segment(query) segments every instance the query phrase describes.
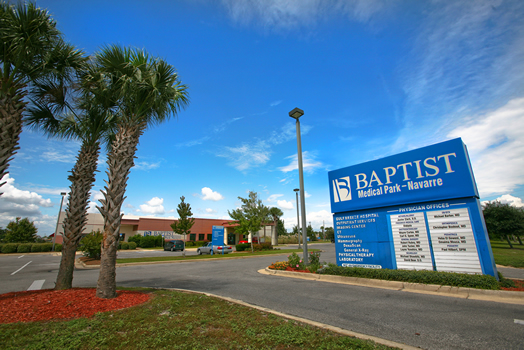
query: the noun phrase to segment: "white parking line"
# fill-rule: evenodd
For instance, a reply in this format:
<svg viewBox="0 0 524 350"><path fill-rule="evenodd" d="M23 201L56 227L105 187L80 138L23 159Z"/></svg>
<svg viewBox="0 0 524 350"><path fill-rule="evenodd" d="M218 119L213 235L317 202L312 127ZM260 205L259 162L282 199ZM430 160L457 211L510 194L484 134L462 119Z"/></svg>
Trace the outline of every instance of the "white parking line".
<svg viewBox="0 0 524 350"><path fill-rule="evenodd" d="M514 319L514 323L520 324L524 325L524 320Z"/></svg>
<svg viewBox="0 0 524 350"><path fill-rule="evenodd" d="M35 280L27 290L29 291L32 290L38 290L42 289L43 285L45 281L46 280Z"/></svg>
<svg viewBox="0 0 524 350"><path fill-rule="evenodd" d="M31 261L27 263L19 269L12 273L10 274L13 275L15 274L24 268L32 262L33 261Z"/></svg>
<svg viewBox="0 0 524 350"><path fill-rule="evenodd" d="M22 256L17 257L20 258L21 258L25 256L26 255L22 255Z"/></svg>

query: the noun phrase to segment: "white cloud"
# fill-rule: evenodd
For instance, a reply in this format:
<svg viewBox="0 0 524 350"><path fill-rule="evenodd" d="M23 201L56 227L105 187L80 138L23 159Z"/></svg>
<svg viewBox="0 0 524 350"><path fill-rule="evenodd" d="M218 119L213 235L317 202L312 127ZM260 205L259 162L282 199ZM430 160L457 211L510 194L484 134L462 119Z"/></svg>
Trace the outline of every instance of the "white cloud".
<svg viewBox="0 0 524 350"><path fill-rule="evenodd" d="M512 206L521 208L524 207L524 203L522 199L517 197L515 197L509 194L506 194L499 197L492 201L497 201L503 204L508 204ZM490 201L482 201L482 204L485 204Z"/></svg>
<svg viewBox="0 0 524 350"><path fill-rule="evenodd" d="M214 191L208 187L205 187L201 189L202 195L202 199L204 200L219 201L224 199L224 197L219 193L215 191Z"/></svg>
<svg viewBox="0 0 524 350"><path fill-rule="evenodd" d="M302 156L303 160L303 168L304 172L314 173L316 169L326 167L322 162L315 160L316 156L308 151L304 151ZM278 169L285 173L296 170L298 170L298 158L296 154L285 158L286 159L291 159L290 163L287 166L281 167Z"/></svg>
<svg viewBox="0 0 524 350"><path fill-rule="evenodd" d="M217 156L227 158L229 159L229 164L240 171L244 171L250 168L260 166L265 164L269 161L271 152L267 144L262 141L260 141L252 145L246 144L236 147L226 147L224 150L217 154Z"/></svg>
<svg viewBox="0 0 524 350"><path fill-rule="evenodd" d="M0 212L12 215L19 216L37 215L40 214L40 207L52 207L53 205L50 199L44 199L42 196L35 192L21 190L15 187L15 179L10 177L8 173L0 182L6 182L0 189L3 193L0 197Z"/></svg>
<svg viewBox="0 0 524 350"><path fill-rule="evenodd" d="M278 207L279 207L284 210L290 210L294 208L294 206L292 202L290 201L282 200L278 200L277 203Z"/></svg>
<svg viewBox="0 0 524 350"><path fill-rule="evenodd" d="M524 97L510 101L504 106L483 116L472 116L467 122L457 127L447 135L451 137L461 137L467 146L472 161L472 165L481 197L496 194L509 193L518 186L524 184L524 178L521 173L524 168L524 143L522 139L524 132Z"/></svg>
<svg viewBox="0 0 524 350"><path fill-rule="evenodd" d="M326 210L319 210L321 211L313 212L307 212L306 217L307 223L311 222L312 227L316 230L318 230L324 223L325 227L333 227L333 214Z"/></svg>
<svg viewBox="0 0 524 350"><path fill-rule="evenodd" d="M284 196L283 194L275 194L271 195L267 198L267 202L273 202L278 198Z"/></svg>
<svg viewBox="0 0 524 350"><path fill-rule="evenodd" d="M101 191L96 191L98 192L92 193L91 197L91 201L89 202L89 206L87 212L90 213L94 213L98 214L100 213L98 209L95 207L97 206L101 207L102 204L98 201L105 198Z"/></svg>
<svg viewBox="0 0 524 350"><path fill-rule="evenodd" d="M145 161L136 161L135 160L133 169L138 170L148 170L155 169L159 167L161 162L160 161L153 163L152 163Z"/></svg>
<svg viewBox="0 0 524 350"><path fill-rule="evenodd" d="M76 154L70 150L59 150L61 151L55 150L57 151L47 151L41 154L42 160L49 162L56 162L69 163L74 164L76 161Z"/></svg>
<svg viewBox="0 0 524 350"><path fill-rule="evenodd" d="M177 148L190 147L202 144L210 139L210 137L207 136L194 140L176 144L175 147Z"/></svg>
<svg viewBox="0 0 524 350"><path fill-rule="evenodd" d="M412 41L413 46L407 58L398 70L399 75L405 77L402 86L402 90L397 93L398 108L403 110L402 115L404 127L397 141L392 147L388 147L391 153L414 148L434 143L442 140L442 135L447 133L465 117L479 114L486 110L497 108L510 99L521 96L524 76L524 22L516 20L516 14L524 12L524 2L520 1L507 2L503 5L489 1L440 1L427 3L427 16L421 27L416 29L417 37Z"/></svg>
<svg viewBox="0 0 524 350"><path fill-rule="evenodd" d="M206 213L210 214L217 213L217 211L210 208L206 208L205 211Z"/></svg>
<svg viewBox="0 0 524 350"><path fill-rule="evenodd" d="M282 100L277 100L279 101L274 101L270 103L270 106L273 107L277 106L283 102Z"/></svg>
<svg viewBox="0 0 524 350"><path fill-rule="evenodd" d="M227 158L229 159L229 165L230 165L241 171L245 171L251 168L265 165L270 159L271 154L273 153L271 149L273 146L278 145L296 138L296 128L294 124L290 122L288 122L278 130L272 132L267 140L261 140L251 143L245 143L236 147L227 147L217 153L217 156ZM310 126L303 124L301 128L301 134L305 135L311 130Z"/></svg>
<svg viewBox="0 0 524 350"><path fill-rule="evenodd" d="M333 14L338 15L345 15L355 20L365 22L369 20L371 16L382 10L384 6L384 1L378 0L356 0L352 1L342 0L221 0L226 7L232 20L243 25L247 25L253 23L265 29L275 30L292 29L297 27L315 25L319 20L324 19Z"/></svg>
<svg viewBox="0 0 524 350"><path fill-rule="evenodd" d="M30 221L33 221L37 227L39 235L46 236L54 232L54 225L56 225L56 216L43 215L40 208L49 208L54 206L50 199L45 199L40 195L33 191L29 191L21 190L16 187L15 180L7 174L2 180L6 182L0 189L3 193L0 197L0 226L5 228L9 222L16 220L16 217L28 217Z"/></svg>
<svg viewBox="0 0 524 350"><path fill-rule="evenodd" d="M152 199L144 204L140 205L140 211L147 214L164 214L165 210L163 204L163 198L155 197L152 198Z"/></svg>

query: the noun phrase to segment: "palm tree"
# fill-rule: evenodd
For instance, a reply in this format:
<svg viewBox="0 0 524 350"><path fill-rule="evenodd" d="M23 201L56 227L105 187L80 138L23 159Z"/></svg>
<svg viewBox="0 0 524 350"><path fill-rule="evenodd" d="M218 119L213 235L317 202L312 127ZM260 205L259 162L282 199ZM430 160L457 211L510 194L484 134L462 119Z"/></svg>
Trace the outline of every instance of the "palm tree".
<svg viewBox="0 0 524 350"><path fill-rule="evenodd" d="M105 106L94 100L94 96L86 94L61 80L47 80L36 83L33 93L36 98L28 109L29 115L25 120L26 124L32 128L42 131L50 137L65 139L72 139L80 141L81 145L76 162L68 178L71 182L67 208L65 212L62 256L55 287L58 290L72 288L75 254L85 226L87 221L87 208L90 196L90 192L95 180L95 175L101 144L108 144L114 128L116 119L111 112L111 106Z"/></svg>
<svg viewBox="0 0 524 350"><path fill-rule="evenodd" d="M278 244L278 242L277 223L279 219L283 214L283 212L277 207L272 207L268 210L273 219L274 224L272 227L272 237L274 241L272 241L273 246L274 245Z"/></svg>
<svg viewBox="0 0 524 350"><path fill-rule="evenodd" d="M19 139L22 128L22 114L27 104L25 98L28 94L28 87L34 79L49 74L54 75L61 74L68 66L77 64L78 52L70 52L72 55L68 61L62 61L63 65L58 64L55 60L57 58L55 49L57 45L63 44L60 33L47 11L38 8L32 3L26 4L20 3L15 7L3 1L0 4L0 36L1 40L0 49L0 180L6 174L10 162L18 149ZM6 182L0 183L1 187Z"/></svg>
<svg viewBox="0 0 524 350"><path fill-rule="evenodd" d="M117 131L108 153L108 178L99 209L104 218L101 264L96 294L100 298L116 298L116 256L121 218L121 211L130 170L134 164L135 154L140 137L149 125L165 122L170 116L175 115L188 104L187 87L181 83L175 69L163 60L150 57L144 50L124 48L114 45L105 48L95 55L94 60L100 75L93 75L85 87L94 92L99 91L104 95L104 89L100 86L107 86L109 96L116 96L118 119Z"/></svg>

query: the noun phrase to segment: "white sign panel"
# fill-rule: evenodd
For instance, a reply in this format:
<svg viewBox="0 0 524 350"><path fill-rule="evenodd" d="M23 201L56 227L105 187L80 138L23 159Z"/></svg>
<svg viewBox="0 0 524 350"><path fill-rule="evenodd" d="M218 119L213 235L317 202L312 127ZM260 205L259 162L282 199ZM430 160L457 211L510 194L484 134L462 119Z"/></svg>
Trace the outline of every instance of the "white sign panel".
<svg viewBox="0 0 524 350"><path fill-rule="evenodd" d="M470 219L467 207L459 209L438 211L430 211L426 212L433 249L437 271L472 273L482 274L482 271Z"/></svg>
<svg viewBox="0 0 524 350"><path fill-rule="evenodd" d="M398 269L433 270L433 266L426 227L424 212L418 212L414 213L410 213L394 215L390 216L396 263Z"/></svg>

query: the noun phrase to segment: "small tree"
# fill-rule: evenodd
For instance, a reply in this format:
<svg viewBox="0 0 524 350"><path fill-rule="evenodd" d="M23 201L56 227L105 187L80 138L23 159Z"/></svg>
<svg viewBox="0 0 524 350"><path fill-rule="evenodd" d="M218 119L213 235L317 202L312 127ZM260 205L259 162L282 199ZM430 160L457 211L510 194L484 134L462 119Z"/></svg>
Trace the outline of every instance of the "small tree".
<svg viewBox="0 0 524 350"><path fill-rule="evenodd" d="M187 235L191 234L191 229L194 224L195 220L192 216L191 208L189 203L185 203L185 196L180 197L181 201L178 206L177 211L180 218L171 225L172 229L176 233L184 236L184 246L183 255L185 258L185 243Z"/></svg>
<svg viewBox="0 0 524 350"><path fill-rule="evenodd" d="M514 207L508 204L504 204L497 201L485 203L483 210L483 214L490 239L497 235L502 239L506 239L511 248L513 248L509 238L512 235L521 236L524 230L524 212L522 209Z"/></svg>
<svg viewBox="0 0 524 350"><path fill-rule="evenodd" d="M288 233L284 225L284 221L279 218L278 217L277 224L277 236L283 236L288 234Z"/></svg>
<svg viewBox="0 0 524 350"><path fill-rule="evenodd" d="M251 233L252 236L261 229L262 223L262 217L260 209L263 207L262 201L258 197L258 193L250 191L247 199L240 197L237 198L242 202L241 208L236 209L232 211L228 211L229 216L233 219L238 221L239 227L237 228L237 232L246 233ZM253 244L253 239L251 239L251 249L254 253Z"/></svg>
<svg viewBox="0 0 524 350"><path fill-rule="evenodd" d="M4 240L9 243L13 243L17 242L22 243L34 243L37 238L37 229L32 221L31 223L28 218L21 219L18 216L15 221L10 222L7 226Z"/></svg>
<svg viewBox="0 0 524 350"><path fill-rule="evenodd" d="M0 242L4 242L6 231L4 228L3 230L0 226Z"/></svg>
<svg viewBox="0 0 524 350"><path fill-rule="evenodd" d="M326 240L334 240L334 229L331 227L326 227L325 230L325 234Z"/></svg>
<svg viewBox="0 0 524 350"><path fill-rule="evenodd" d="M307 237L309 237L311 241L317 241L317 234L313 229L311 225L308 225L307 228Z"/></svg>
<svg viewBox="0 0 524 350"><path fill-rule="evenodd" d="M93 259L100 259L101 255L101 244L103 237L102 233L98 230L92 232L81 239L80 244L80 249L84 254L86 256Z"/></svg>

